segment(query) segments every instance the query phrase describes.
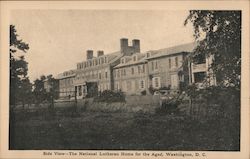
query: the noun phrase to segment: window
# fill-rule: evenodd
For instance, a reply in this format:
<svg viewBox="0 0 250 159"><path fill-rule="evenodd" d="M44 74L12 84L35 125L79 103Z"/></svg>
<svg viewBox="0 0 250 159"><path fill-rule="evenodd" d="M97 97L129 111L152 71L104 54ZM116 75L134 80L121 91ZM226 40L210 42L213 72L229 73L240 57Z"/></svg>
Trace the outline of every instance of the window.
<svg viewBox="0 0 250 159"><path fill-rule="evenodd" d="M178 67L178 57L175 57L175 66Z"/></svg>
<svg viewBox="0 0 250 159"><path fill-rule="evenodd" d="M143 89L145 88L144 81L145 80L141 80L140 83L140 88Z"/></svg>
<svg viewBox="0 0 250 159"><path fill-rule="evenodd" d="M131 71L132 76L134 73L134 68L132 66Z"/></svg>
<svg viewBox="0 0 250 159"><path fill-rule="evenodd" d="M99 79L101 79L101 73L99 73Z"/></svg>
<svg viewBox="0 0 250 159"><path fill-rule="evenodd" d="M158 61L155 61L155 69L158 69Z"/></svg>
<svg viewBox="0 0 250 159"><path fill-rule="evenodd" d="M107 63L107 57L105 57L104 62Z"/></svg>
<svg viewBox="0 0 250 159"><path fill-rule="evenodd" d="M142 68L142 73L146 72L145 71L145 67L143 63Z"/></svg>
<svg viewBox="0 0 250 159"><path fill-rule="evenodd" d="M108 78L108 72L106 70L105 74L105 78Z"/></svg>
<svg viewBox="0 0 250 159"><path fill-rule="evenodd" d="M171 70L171 59L169 59L169 67Z"/></svg>
<svg viewBox="0 0 250 159"><path fill-rule="evenodd" d="M153 87L156 88L160 88L160 77L154 77L153 80Z"/></svg>
<svg viewBox="0 0 250 159"><path fill-rule="evenodd" d="M152 70L154 70L154 64L153 60L151 64L152 66Z"/></svg>
<svg viewBox="0 0 250 159"><path fill-rule="evenodd" d="M126 69L124 67L123 72L124 76L126 76Z"/></svg>
<svg viewBox="0 0 250 159"><path fill-rule="evenodd" d="M196 83L200 83L204 81L205 79L206 73L204 72L196 72L198 73L194 73L194 82Z"/></svg>
<svg viewBox="0 0 250 159"><path fill-rule="evenodd" d="M141 70L140 65L138 67L138 72L140 75Z"/></svg>
<svg viewBox="0 0 250 159"><path fill-rule="evenodd" d="M120 77L120 70L118 68L117 73L117 77Z"/></svg>

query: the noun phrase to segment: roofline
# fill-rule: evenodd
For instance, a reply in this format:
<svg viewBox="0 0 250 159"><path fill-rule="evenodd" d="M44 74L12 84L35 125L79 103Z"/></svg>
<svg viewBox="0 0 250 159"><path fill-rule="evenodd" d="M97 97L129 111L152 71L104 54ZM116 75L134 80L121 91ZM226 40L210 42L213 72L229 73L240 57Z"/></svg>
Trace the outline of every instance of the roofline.
<svg viewBox="0 0 250 159"><path fill-rule="evenodd" d="M61 79L70 78L71 77L75 77L77 75L73 74L75 75L66 76L64 77L54 78L60 80Z"/></svg>
<svg viewBox="0 0 250 159"><path fill-rule="evenodd" d="M137 64L147 63L147 61L143 61L135 63L119 66L115 66L114 69L119 68L125 67L133 65L139 65Z"/></svg>
<svg viewBox="0 0 250 159"><path fill-rule="evenodd" d="M192 52L183 51L181 52L173 53L171 54L163 55L152 57L146 58L146 60L150 60L158 58L165 57L173 56L179 54L186 54L184 53L188 54ZM156 55L157 55L157 54L156 53Z"/></svg>

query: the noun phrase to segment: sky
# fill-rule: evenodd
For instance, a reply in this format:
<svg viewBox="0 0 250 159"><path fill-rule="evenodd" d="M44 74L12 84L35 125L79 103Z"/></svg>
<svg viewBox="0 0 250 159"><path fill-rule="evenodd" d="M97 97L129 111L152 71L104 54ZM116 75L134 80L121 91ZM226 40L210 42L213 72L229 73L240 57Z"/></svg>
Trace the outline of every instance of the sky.
<svg viewBox="0 0 250 159"><path fill-rule="evenodd" d="M31 81L34 80L42 75L47 75L51 74L54 76L67 70L76 69L76 63L86 60L86 50L90 49L94 50L94 56L97 50L103 50L105 55L120 50L120 38L129 38L129 44L131 44L132 39L140 39L141 52L165 48L194 41L193 34L193 30L191 26L184 26L184 22L188 14L187 10L182 11L156 10L13 10L11 13L11 24L16 26L17 33L24 42L28 43L30 48L25 55L25 58L28 63L28 75Z"/></svg>

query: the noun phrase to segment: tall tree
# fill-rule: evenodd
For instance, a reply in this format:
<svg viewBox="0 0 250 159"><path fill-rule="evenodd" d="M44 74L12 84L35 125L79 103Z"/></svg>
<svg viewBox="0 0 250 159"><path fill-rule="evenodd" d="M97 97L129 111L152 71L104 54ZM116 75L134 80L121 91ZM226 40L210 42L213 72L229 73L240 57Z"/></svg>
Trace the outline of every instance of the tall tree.
<svg viewBox="0 0 250 159"><path fill-rule="evenodd" d="M29 45L18 38L18 33L17 35L15 27L14 25L10 25L10 44L9 42L10 66L10 105L15 107L17 101L21 101L24 107L24 102L28 97L28 96L31 92L32 87L30 82L27 76L28 67L28 63L26 62L23 54L26 53L29 48ZM11 149L15 147L15 134L18 132L15 132L15 122L16 124L15 114L13 110L13 107L10 107L10 111L9 114L10 118L9 125L9 149ZM23 55L18 55L20 53Z"/></svg>
<svg viewBox="0 0 250 159"><path fill-rule="evenodd" d="M193 59L203 57L212 57L213 59L212 64L210 68L216 76L217 84L224 87L232 87L239 90L240 89L241 69L241 11L215 11L195 10L190 11L188 16L184 23L185 25L190 22L192 23L194 30L194 36L198 44L191 57Z"/></svg>
<svg viewBox="0 0 250 159"><path fill-rule="evenodd" d="M37 104L39 104L43 101L46 100L47 97L45 96L47 96L46 91L44 86L44 82L46 78L47 77L43 75L39 78L41 79L36 79L34 82L34 89L33 91L35 99Z"/></svg>
<svg viewBox="0 0 250 159"><path fill-rule="evenodd" d="M24 89L29 89L30 92L32 88L28 87L24 87L23 84L25 84L26 85L29 81L27 75L28 68L28 64L25 60L24 55L18 56L19 51L21 53L26 53L29 48L29 45L17 37L19 36L16 32L15 26L14 25L10 25L10 72L10 104L15 106L18 99L20 99L24 92L28 91Z"/></svg>

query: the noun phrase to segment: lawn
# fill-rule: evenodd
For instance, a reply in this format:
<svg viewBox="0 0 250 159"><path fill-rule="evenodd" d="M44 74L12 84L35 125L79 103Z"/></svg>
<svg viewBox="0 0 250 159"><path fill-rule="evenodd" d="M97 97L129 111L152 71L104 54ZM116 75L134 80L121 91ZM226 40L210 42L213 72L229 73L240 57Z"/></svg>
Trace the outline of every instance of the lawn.
<svg viewBox="0 0 250 159"><path fill-rule="evenodd" d="M134 113L116 112L118 113L82 111L76 115L72 116L71 109L67 108L57 108L54 115L52 117L47 109L42 108L33 111L19 110L15 112L15 124L12 129L13 133L11 149L28 150L61 150L65 149L78 150L84 149L89 150L145 150L222 150L226 151L239 150L239 130L237 122L231 122L223 119L205 120L198 120L182 115L162 115L156 114Z"/></svg>

